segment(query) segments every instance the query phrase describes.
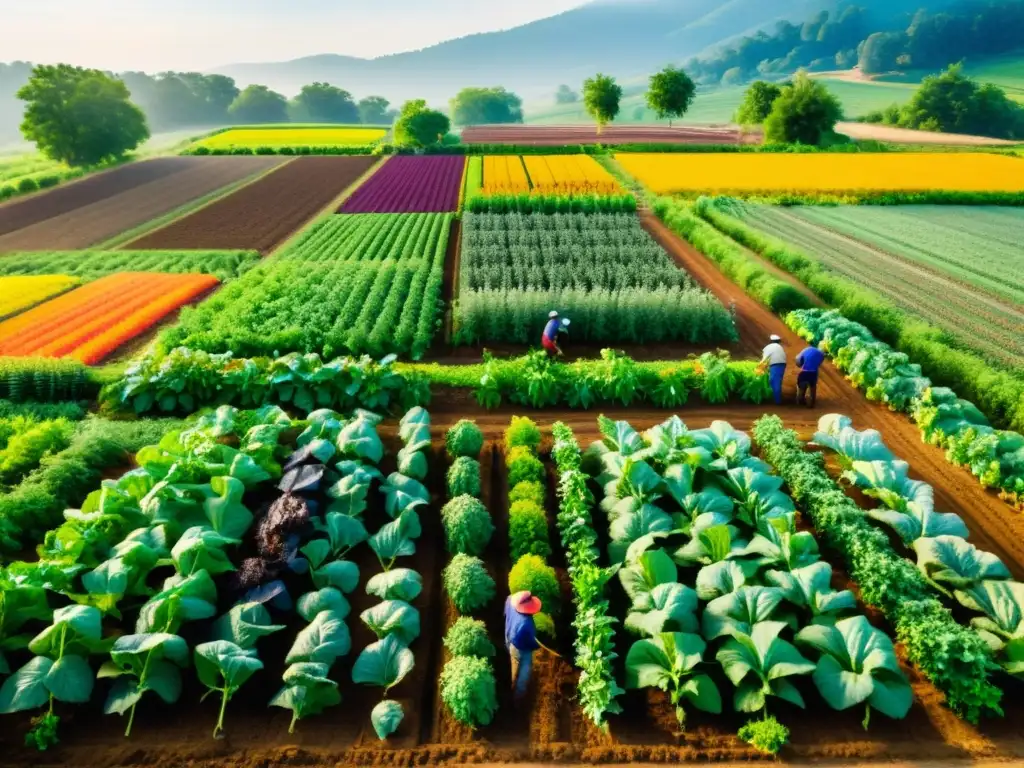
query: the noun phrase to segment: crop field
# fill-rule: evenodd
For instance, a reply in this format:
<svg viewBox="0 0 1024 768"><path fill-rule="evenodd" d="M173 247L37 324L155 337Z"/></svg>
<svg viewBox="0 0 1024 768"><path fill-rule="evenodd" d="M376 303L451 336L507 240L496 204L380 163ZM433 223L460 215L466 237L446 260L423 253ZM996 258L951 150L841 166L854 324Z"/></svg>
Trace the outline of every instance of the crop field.
<svg viewBox="0 0 1024 768"><path fill-rule="evenodd" d="M844 206L837 208L753 206L738 203L731 210L770 235L795 245L834 272L871 288L899 307L938 326L957 340L959 345L1011 370L1020 370L1024 362L1024 281L1019 246L1024 233L1024 216L1016 209L986 208Z"/></svg>
<svg viewBox="0 0 1024 768"><path fill-rule="evenodd" d="M254 250L267 253L283 242L357 180L377 162L377 158L356 156L352 157L304 157L296 158L250 185L198 211L130 243L133 249L177 250L182 249ZM203 163L210 158L186 158Z"/></svg>
<svg viewBox="0 0 1024 768"><path fill-rule="evenodd" d="M0 356L72 357L87 364L99 362L125 343L148 329L168 314L216 286L219 281L211 275L189 274L178 275L134 272L109 275L34 308L0 324Z"/></svg>
<svg viewBox="0 0 1024 768"><path fill-rule="evenodd" d="M259 261L259 254L253 251L212 251L192 250L170 251L140 251L128 250L108 251L86 250L82 251L13 253L0 258L0 276L33 275L64 275L83 280L92 280L119 272L208 273L223 281L241 275Z"/></svg>
<svg viewBox="0 0 1024 768"><path fill-rule="evenodd" d="M624 126L611 125L604 127L599 133L593 125L490 125L466 128L462 133L462 140L467 143L484 144L516 144L549 145L643 143L725 144L744 143L745 139L739 130L733 127L695 126L670 127L666 126Z"/></svg>
<svg viewBox="0 0 1024 768"><path fill-rule="evenodd" d="M102 243L123 232L130 230L174 211L184 205L281 164L282 157L236 157L195 158L193 166L167 177L157 178L126 190L20 228L0 237L0 251L47 250L65 250L86 248ZM70 191L69 186L40 196L42 202L51 194Z"/></svg>
<svg viewBox="0 0 1024 768"><path fill-rule="evenodd" d="M168 330L160 340L169 347L182 346L213 352L232 352L240 356L272 356L295 352L318 352L330 357L346 352L382 355L393 352L420 357L430 344L436 330L452 216L444 214L332 215L315 224L293 246L252 270L200 306L183 312L180 323Z"/></svg>
<svg viewBox="0 0 1024 768"><path fill-rule="evenodd" d="M453 212L457 209L465 159L459 156L395 156L386 160L382 166L345 201L339 212L347 214L382 213L416 213Z"/></svg>
<svg viewBox="0 0 1024 768"><path fill-rule="evenodd" d="M221 132L201 140L194 145L214 149L237 147L253 148L264 147L316 147L339 146L362 146L374 144L383 139L387 132L384 128L340 127L303 128L280 127L282 128L236 128Z"/></svg>
<svg viewBox="0 0 1024 768"><path fill-rule="evenodd" d="M484 156L482 171L482 191L484 195L529 193L556 196L569 196L581 194L600 194L607 195L621 193L622 189L612 175L589 155L561 155L539 156Z"/></svg>
<svg viewBox="0 0 1024 768"><path fill-rule="evenodd" d="M7 317L75 287L80 282L76 278L59 274L40 274L32 276L10 276L0 277L0 320Z"/></svg>
<svg viewBox="0 0 1024 768"><path fill-rule="evenodd" d="M679 340L712 344L735 339L735 330L726 309L706 291L698 287L643 230L635 213L573 214L466 213L464 221L455 339L465 344L481 341L531 342L539 333L536 320L555 308L574 321L570 338L586 341L649 342Z"/></svg>
<svg viewBox="0 0 1024 768"><path fill-rule="evenodd" d="M731 194L830 193L840 194L900 191L1024 192L1024 174L1018 159L1000 155L964 153L852 153L779 154L753 153L749 154L694 154L690 155L618 154L616 158L623 168L652 191L660 194L683 193Z"/></svg>

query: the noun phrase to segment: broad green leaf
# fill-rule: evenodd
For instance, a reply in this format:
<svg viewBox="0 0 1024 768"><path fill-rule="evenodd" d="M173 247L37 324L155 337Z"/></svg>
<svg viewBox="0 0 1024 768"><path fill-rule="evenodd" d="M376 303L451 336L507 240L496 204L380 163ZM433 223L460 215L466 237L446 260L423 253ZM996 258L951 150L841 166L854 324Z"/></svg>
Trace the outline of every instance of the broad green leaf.
<svg viewBox="0 0 1024 768"><path fill-rule="evenodd" d="M347 594L352 592L359 583L359 569L355 563L343 560L330 562L312 572L313 583L317 588L334 587Z"/></svg>
<svg viewBox="0 0 1024 768"><path fill-rule="evenodd" d="M180 697L182 689L182 677L178 667L166 661L151 661L147 672L146 681L146 688L153 691L166 703L176 703Z"/></svg>
<svg viewBox="0 0 1024 768"><path fill-rule="evenodd" d="M985 616L972 619L972 625L981 631L990 645L996 646L1005 641L1024 636L1024 583L1013 581L984 581L965 590L958 590L955 594L960 603L969 609L983 614Z"/></svg>
<svg viewBox="0 0 1024 768"><path fill-rule="evenodd" d="M224 548L231 545L238 544L238 540L226 537L209 528L198 526L187 529L171 551L171 557L179 573L187 575L204 569L211 575L234 571L235 568Z"/></svg>
<svg viewBox="0 0 1024 768"><path fill-rule="evenodd" d="M663 633L648 639L637 640L631 647L626 657L626 689L652 687L667 691L677 706L677 716L682 724L684 717L680 700L685 699L698 709L712 713L721 713L721 699L716 686L706 675L694 674L702 659L706 645L698 635L683 633Z"/></svg>
<svg viewBox="0 0 1024 768"><path fill-rule="evenodd" d="M751 634L736 632L715 655L726 675L737 689L734 695L734 707L739 711L758 711L764 708L766 695L774 695L803 707L803 700L796 688L784 678L796 675L810 675L817 667L799 654L796 648L778 636L787 625L783 622L763 621L754 625Z"/></svg>
<svg viewBox="0 0 1024 768"><path fill-rule="evenodd" d="M360 417L346 424L340 431L336 440L336 445L340 454L347 458L364 460L374 464L379 463L384 453L383 445L377 433L376 424L369 419Z"/></svg>
<svg viewBox="0 0 1024 768"><path fill-rule="evenodd" d="M188 646L184 639L176 635L164 633L124 635L116 640L111 651L111 658L118 667L125 671L130 671L137 675L141 674L148 661L166 659L184 668L188 662Z"/></svg>
<svg viewBox="0 0 1024 768"><path fill-rule="evenodd" d="M697 612L697 594L691 589L679 583L667 583L657 585L644 600L634 603L633 610L627 615L624 626L629 630L640 635L655 636L665 632L693 633L698 631Z"/></svg>
<svg viewBox="0 0 1024 768"><path fill-rule="evenodd" d="M666 552L660 549L646 551L633 563L626 567L619 570L619 578L623 587L631 601L635 603L640 596L647 595L658 585L678 581L678 569Z"/></svg>
<svg viewBox="0 0 1024 768"><path fill-rule="evenodd" d="M367 496L371 486L372 477L360 472L346 475L328 490L328 496L335 500L330 504L330 511L353 517L358 517L367 509Z"/></svg>
<svg viewBox="0 0 1024 768"><path fill-rule="evenodd" d="M286 664L294 664L300 662L313 662L331 665L339 658L348 654L351 649L351 639L348 628L342 618L328 609L315 615L310 624L299 632L286 658Z"/></svg>
<svg viewBox="0 0 1024 768"><path fill-rule="evenodd" d="M336 556L345 553L350 549L367 540L369 535L360 519L335 512L328 512L325 518L326 530L328 534L331 550Z"/></svg>
<svg viewBox="0 0 1024 768"><path fill-rule="evenodd" d="M383 600L399 600L410 602L418 597L422 590L422 579L419 573L413 570L405 568L392 568L394 569L377 574L370 578L366 586L366 592Z"/></svg>
<svg viewBox="0 0 1024 768"><path fill-rule="evenodd" d="M211 634L212 639L229 641L243 649L252 649L259 638L284 629L285 625L272 625L269 612L261 603L243 603L234 606L214 623Z"/></svg>
<svg viewBox="0 0 1024 768"><path fill-rule="evenodd" d="M622 515L614 520L609 528L611 541L608 548L611 562L622 562L631 543L649 533L668 532L672 530L674 526L670 516L656 506L649 504L644 504L636 512Z"/></svg>
<svg viewBox="0 0 1024 768"><path fill-rule="evenodd" d="M51 659L37 655L5 680L0 690L0 713L8 714L20 711L37 709L45 705L49 699L49 691L46 687L45 681L54 663Z"/></svg>
<svg viewBox="0 0 1024 768"><path fill-rule="evenodd" d="M122 716L141 700L143 693L138 690L137 681L133 678L123 677L115 681L111 688L103 708L104 714L117 714Z"/></svg>
<svg viewBox="0 0 1024 768"><path fill-rule="evenodd" d="M194 659L197 675L200 681L209 688L214 689L226 688L230 691L238 689L264 666L258 658L254 649L244 649L229 641L218 640L197 645L194 650Z"/></svg>
<svg viewBox="0 0 1024 768"><path fill-rule="evenodd" d="M328 707L335 706L342 702L337 683L327 677L328 669L326 664L306 663L299 663L288 666L283 677L285 685L269 702L269 706L276 706L292 710L298 719L318 714Z"/></svg>
<svg viewBox="0 0 1024 768"><path fill-rule="evenodd" d="M750 635L755 624L766 621L774 617L777 609L785 597L780 589L760 586L742 586L736 590L713 600L707 605L702 618L702 634L708 642L724 636L732 636L738 633Z"/></svg>
<svg viewBox="0 0 1024 768"><path fill-rule="evenodd" d="M429 503L430 496L426 488L417 480L395 472L388 476L387 481L380 487L385 496L385 511L391 518L396 518L404 512Z"/></svg>
<svg viewBox="0 0 1024 768"><path fill-rule="evenodd" d="M72 654L66 654L51 666L44 680L44 685L56 700L68 703L84 703L88 702L92 692L94 681L93 672L86 658Z"/></svg>
<svg viewBox="0 0 1024 768"><path fill-rule="evenodd" d="M365 648L355 662L352 673L353 682L381 687L389 689L400 682L414 668L414 655L395 635L390 635Z"/></svg>
<svg viewBox="0 0 1024 768"><path fill-rule="evenodd" d="M856 597L848 590L836 591L831 588L832 568L828 563L819 562L789 571L770 571L765 574L766 582L782 590L786 600L799 607L808 607L815 618L826 616L837 618L840 613L856 611Z"/></svg>
<svg viewBox="0 0 1024 768"><path fill-rule="evenodd" d="M396 558L414 555L416 551L415 539L421 534L421 529L418 516L415 510L410 509L403 513L395 520L381 527L379 531L369 538L369 545L377 555L382 564L392 563Z"/></svg>
<svg viewBox="0 0 1024 768"><path fill-rule="evenodd" d="M416 449L412 450L408 446L400 450L397 456L398 464L398 472L402 475L420 481L426 480L429 470L427 456L422 450Z"/></svg>
<svg viewBox="0 0 1024 768"><path fill-rule="evenodd" d="M315 616L324 611L331 611L336 618L343 619L347 617L350 611L350 605L342 593L334 587L326 587L319 590L302 595L297 602L297 612L307 622L312 622Z"/></svg>
<svg viewBox="0 0 1024 768"><path fill-rule="evenodd" d="M210 484L215 495L204 502L204 510L211 525L216 532L230 539L241 539L253 521L252 513L241 503L246 489L242 482L234 477L212 477Z"/></svg>
<svg viewBox="0 0 1024 768"><path fill-rule="evenodd" d="M136 633L163 632L175 633L183 622L209 618L215 615L216 589L210 576L206 571L201 571L186 577L172 577L166 580L162 591L147 602L140 611L136 624Z"/></svg>
<svg viewBox="0 0 1024 768"><path fill-rule="evenodd" d="M733 592L746 584L747 576L744 570L736 562L727 560L710 564L701 568L697 575L696 584L696 592L699 598L704 601L710 601Z"/></svg>
<svg viewBox="0 0 1024 768"><path fill-rule="evenodd" d="M87 654L101 645L102 627L102 615L98 609L92 606L72 605L54 611L52 624L32 639L28 646L29 650L36 655L56 657L60 655L62 644L65 652L75 653L80 652Z"/></svg>
<svg viewBox="0 0 1024 768"><path fill-rule="evenodd" d="M385 699L378 703L371 712L371 722L380 740L385 740L397 730L404 717L404 712L400 703L393 700Z"/></svg>
<svg viewBox="0 0 1024 768"><path fill-rule="evenodd" d="M970 534L966 525L960 517L954 513L940 513L934 511L933 502L929 499L925 501L910 501L905 503L900 510L896 510L880 508L868 511L869 516L893 528L905 544L912 546L914 541L921 538L932 538L942 536L954 536L965 538Z"/></svg>
<svg viewBox="0 0 1024 768"><path fill-rule="evenodd" d="M406 645L410 644L420 635L420 616L418 610L404 601L396 600L388 600L367 609L360 615L361 619L379 639L394 635Z"/></svg>
<svg viewBox="0 0 1024 768"><path fill-rule="evenodd" d="M961 537L946 535L930 538L919 538L912 545L917 554L917 563L920 570L929 580L943 587L951 589L964 589L985 580L1007 580L1012 578L1011 573L997 556L981 550Z"/></svg>
<svg viewBox="0 0 1024 768"><path fill-rule="evenodd" d="M306 543L300 550L309 562L311 568L316 569L323 565L327 560L331 553L331 546L329 541L321 539L315 539Z"/></svg>

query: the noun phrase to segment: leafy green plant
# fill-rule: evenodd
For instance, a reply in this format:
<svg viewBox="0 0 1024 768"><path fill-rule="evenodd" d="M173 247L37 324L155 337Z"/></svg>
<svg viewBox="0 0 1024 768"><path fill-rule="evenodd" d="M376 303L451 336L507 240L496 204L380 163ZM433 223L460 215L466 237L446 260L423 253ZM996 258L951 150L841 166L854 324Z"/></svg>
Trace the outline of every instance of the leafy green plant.
<svg viewBox="0 0 1024 768"><path fill-rule="evenodd" d="M736 688L733 700L734 707L737 711L746 712L767 711L767 696L776 696L804 708L804 701L796 686L786 678L796 675L809 675L817 668L801 655L795 647L778 636L787 624L777 621L763 621L753 625L750 634L734 630L732 636L718 652L716 656L726 675Z"/></svg>
<svg viewBox="0 0 1024 768"><path fill-rule="evenodd" d="M518 501L511 504L509 514L510 555L513 560L517 560L524 555L529 554L545 557L551 555L551 547L548 538L548 522L545 510L532 501Z"/></svg>
<svg viewBox="0 0 1024 768"><path fill-rule="evenodd" d="M397 636L392 634L366 647L360 654L353 667L352 678L355 683L382 687L386 691L399 683L414 667L413 653L405 646Z"/></svg>
<svg viewBox="0 0 1024 768"><path fill-rule="evenodd" d="M510 425L505 432L505 449L509 452L518 447L525 447L530 449L531 453L535 453L538 449L541 441L541 433L535 422L528 417L513 416Z"/></svg>
<svg viewBox="0 0 1024 768"><path fill-rule="evenodd" d="M473 421L466 419L461 419L452 426L446 433L446 446L449 457L456 459L460 457L478 458L482 449L484 440L482 432Z"/></svg>
<svg viewBox="0 0 1024 768"><path fill-rule="evenodd" d="M774 716L767 716L762 719L749 721L739 729L738 735L741 740L752 745L759 751L767 754L776 755L789 740L789 729L782 725Z"/></svg>
<svg viewBox="0 0 1024 768"><path fill-rule="evenodd" d="M366 587L366 592L383 600L402 600L406 602L410 602L418 597L422 590L422 578L418 572L405 568L393 568L370 577Z"/></svg>
<svg viewBox="0 0 1024 768"><path fill-rule="evenodd" d="M951 590L964 590L986 580L1008 580L1012 578L1011 572L997 556L979 549L974 545L958 536L946 535L930 538L920 538L912 543L917 555L918 568L932 586L947 595L951 595Z"/></svg>
<svg viewBox="0 0 1024 768"><path fill-rule="evenodd" d="M495 648L488 636L486 627L483 621L465 616L461 616L450 626L444 640L444 645L453 656L475 656L485 658L495 657L496 652Z"/></svg>
<svg viewBox="0 0 1024 768"><path fill-rule="evenodd" d="M467 495L479 498L481 493L480 466L478 460L465 456L459 456L452 464L447 473L447 486L448 496L452 498L463 495Z"/></svg>
<svg viewBox="0 0 1024 768"><path fill-rule="evenodd" d="M684 701L700 710L716 714L722 712L722 704L720 693L711 678L696 671L702 661L706 643L698 636L693 634L664 632L650 638L636 641L631 647L626 657L626 689L655 687L668 693L680 726L685 728L686 716Z"/></svg>
<svg viewBox="0 0 1024 768"><path fill-rule="evenodd" d="M473 728L490 724L498 707L496 685L491 664L487 659L474 656L455 656L445 664L440 676L441 699L451 712L455 719Z"/></svg>
<svg viewBox="0 0 1024 768"><path fill-rule="evenodd" d="M218 719L213 732L213 737L217 738L224 730L224 719L227 703L252 676L264 667L254 649L243 649L229 641L219 640L198 645L194 650L194 659L199 680L208 690L204 697L219 692L221 701Z"/></svg>
<svg viewBox="0 0 1024 768"><path fill-rule="evenodd" d="M478 555L482 553L493 535L494 527L488 510L479 500L464 494L451 500L441 509L441 517L444 524L447 548L451 554L460 554Z"/></svg>
<svg viewBox="0 0 1024 768"><path fill-rule="evenodd" d="M543 483L535 481L523 481L513 486L509 492L509 501L511 505L517 502L524 501L532 502L539 507L544 507L546 493Z"/></svg>
<svg viewBox="0 0 1024 768"><path fill-rule="evenodd" d="M382 638L394 635L405 645L411 644L420 634L420 618L418 610L406 602L399 600L386 600L367 609L360 615L360 619L378 638Z"/></svg>
<svg viewBox="0 0 1024 768"><path fill-rule="evenodd" d="M506 464L508 471L508 481L510 486L514 487L523 482L534 482L543 483L545 477L543 464L538 457L534 455L528 447L521 446L512 449L506 456Z"/></svg>
<svg viewBox="0 0 1024 768"><path fill-rule="evenodd" d="M300 719L320 713L326 708L340 704L341 698L336 682L328 678L329 665L324 663L310 662L300 662L289 666L283 675L284 687L269 701L269 706L276 706L291 710L293 714L288 733L294 733L295 726Z"/></svg>
<svg viewBox="0 0 1024 768"><path fill-rule="evenodd" d="M492 600L496 593L496 585L486 568L482 560L476 557L460 553L455 555L443 572L443 579L445 590L460 613L467 614L472 613Z"/></svg>
<svg viewBox="0 0 1024 768"><path fill-rule="evenodd" d="M396 731L404 718L404 711L400 703L394 700L384 699L375 706L371 712L371 722L380 740L385 740Z"/></svg>
<svg viewBox="0 0 1024 768"><path fill-rule="evenodd" d="M558 580L553 568L545 563L543 558L537 555L524 555L518 559L509 572L508 585L511 593L523 591L528 591L542 601L544 611L549 614L557 614L560 606L561 592Z"/></svg>

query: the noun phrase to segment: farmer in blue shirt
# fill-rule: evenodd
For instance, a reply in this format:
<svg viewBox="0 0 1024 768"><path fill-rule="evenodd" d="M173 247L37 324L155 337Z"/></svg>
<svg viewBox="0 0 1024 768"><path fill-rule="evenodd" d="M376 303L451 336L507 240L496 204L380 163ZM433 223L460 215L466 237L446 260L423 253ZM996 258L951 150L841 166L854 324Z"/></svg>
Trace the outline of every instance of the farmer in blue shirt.
<svg viewBox="0 0 1024 768"><path fill-rule="evenodd" d="M559 314L556 310L549 313L549 320L546 325L542 334L542 346L550 357L557 357L563 354L557 343L558 334L564 330L567 330L570 323L569 319L559 319Z"/></svg>
<svg viewBox="0 0 1024 768"><path fill-rule="evenodd" d="M533 616L541 610L542 605L540 599L531 595L530 591L520 591L509 596L504 607L505 627L505 641L511 662L511 677L515 701L521 700L527 693L531 674L533 654L540 646L537 640Z"/></svg>
<svg viewBox="0 0 1024 768"><path fill-rule="evenodd" d="M810 389L810 396L809 407L814 408L816 400L816 391L819 369L825 358L825 354L814 344L804 349L796 358L796 362L800 369L798 376L798 405L804 405L806 393Z"/></svg>

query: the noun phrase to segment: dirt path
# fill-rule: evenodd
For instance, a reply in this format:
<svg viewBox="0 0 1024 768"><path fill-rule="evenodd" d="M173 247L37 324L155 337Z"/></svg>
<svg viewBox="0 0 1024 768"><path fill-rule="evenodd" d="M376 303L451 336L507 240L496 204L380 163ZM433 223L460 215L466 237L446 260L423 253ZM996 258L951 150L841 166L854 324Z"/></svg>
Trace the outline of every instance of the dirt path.
<svg viewBox="0 0 1024 768"><path fill-rule="evenodd" d="M877 124L850 122L837 122L835 131L856 140L873 140L905 144L961 146L1013 146L1021 142L974 135L922 131Z"/></svg>

